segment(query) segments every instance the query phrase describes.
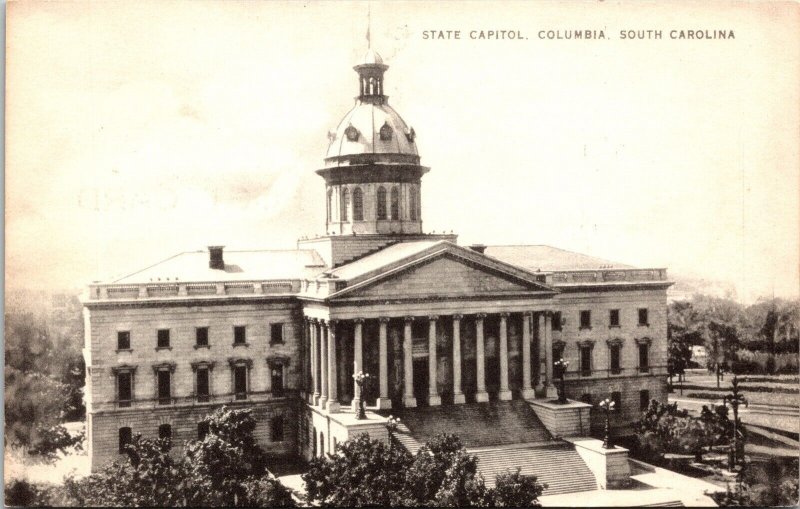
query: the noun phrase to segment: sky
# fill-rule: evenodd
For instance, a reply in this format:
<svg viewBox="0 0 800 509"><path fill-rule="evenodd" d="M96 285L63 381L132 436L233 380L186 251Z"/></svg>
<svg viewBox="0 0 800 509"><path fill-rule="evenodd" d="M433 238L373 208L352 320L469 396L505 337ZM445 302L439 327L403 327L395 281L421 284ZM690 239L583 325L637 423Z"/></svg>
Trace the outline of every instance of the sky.
<svg viewBox="0 0 800 509"><path fill-rule="evenodd" d="M422 216L426 232L458 232L460 244L546 244L642 267L667 267L672 275L731 283L739 300L798 295L800 255L800 11L795 3L604 2L455 3L370 2L372 44L389 66L384 87L391 104L415 130L422 163L432 169L422 180ZM27 1L8 3L6 65L6 285L11 288L74 288L146 266L177 253L220 243L230 249L293 248L298 237L324 233L324 183L313 171L322 168L328 133L352 106L358 83L352 67L366 51L367 2L47 2ZM734 39L672 40L670 30L733 30ZM472 31L518 31L522 39L472 40ZM622 40L620 30L662 30L662 39ZM593 31L594 39L546 39L547 32ZM424 38L436 30L461 30L461 39Z"/></svg>

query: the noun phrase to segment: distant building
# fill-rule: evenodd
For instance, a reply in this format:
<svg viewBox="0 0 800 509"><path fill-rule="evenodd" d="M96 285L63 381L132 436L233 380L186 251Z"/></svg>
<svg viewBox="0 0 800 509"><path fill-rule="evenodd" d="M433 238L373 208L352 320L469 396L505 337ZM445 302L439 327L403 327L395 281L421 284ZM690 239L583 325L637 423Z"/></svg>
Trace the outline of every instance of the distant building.
<svg viewBox="0 0 800 509"><path fill-rule="evenodd" d="M692 361L698 364L702 367L704 367L707 365L708 357L706 347L702 346L695 345L691 347L691 361Z"/></svg>
<svg viewBox="0 0 800 509"><path fill-rule="evenodd" d="M316 171L325 181L326 235L298 241L296 250L227 251L221 246L183 253L120 279L90 285L85 305L89 451L94 469L115 457L136 432L148 437L171 436L176 444L204 435L201 419L219 405L252 408L258 421L257 438L268 454L310 457L332 451L336 444L360 432L386 438L385 417L391 412L408 416L409 445L438 418L471 445L585 434L603 429L603 415L591 407L606 397L617 402L611 421L616 434L626 434L651 399L666 401L666 291L670 285L664 268L641 269L543 245L505 246L458 246L456 235L423 234L422 178L430 169L420 164L415 132L388 103L384 90L385 63L372 49L356 67L359 87L355 104L330 135L324 167ZM566 394L573 401L563 408L547 403L556 396L554 361L567 359ZM567 442L558 446L569 454L564 476L584 464ZM363 370L376 380L360 395L351 375ZM369 420L357 421L353 409L362 398L371 410ZM521 438L491 421L480 422L481 416L516 425ZM490 416L480 405L500 409Z"/></svg>

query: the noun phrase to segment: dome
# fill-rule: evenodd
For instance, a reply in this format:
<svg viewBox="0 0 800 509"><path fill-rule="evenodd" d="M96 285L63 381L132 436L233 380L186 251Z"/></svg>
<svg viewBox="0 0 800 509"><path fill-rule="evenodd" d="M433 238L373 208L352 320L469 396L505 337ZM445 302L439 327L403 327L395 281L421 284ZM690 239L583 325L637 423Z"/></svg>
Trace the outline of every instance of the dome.
<svg viewBox="0 0 800 509"><path fill-rule="evenodd" d="M365 54L363 59L361 63L365 65L376 64L383 64L383 60L380 55L371 48L369 48Z"/></svg>
<svg viewBox="0 0 800 509"><path fill-rule="evenodd" d="M355 106L342 120L334 132L329 133L330 144L325 159L344 157L363 154L398 154L418 157L414 130L409 127L395 110L385 103L376 103L358 100Z"/></svg>

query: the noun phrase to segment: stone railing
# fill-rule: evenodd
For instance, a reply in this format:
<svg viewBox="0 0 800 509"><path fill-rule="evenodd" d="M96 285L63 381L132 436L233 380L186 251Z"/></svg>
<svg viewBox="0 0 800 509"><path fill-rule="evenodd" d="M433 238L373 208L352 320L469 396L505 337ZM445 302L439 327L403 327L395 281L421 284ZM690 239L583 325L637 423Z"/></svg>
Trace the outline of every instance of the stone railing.
<svg viewBox="0 0 800 509"><path fill-rule="evenodd" d="M155 282L135 284L93 284L89 286L89 300L153 299L160 298L182 298L198 296L253 295L270 295L293 294L300 292L301 282L297 280L274 280L270 281L238 281L216 282Z"/></svg>
<svg viewBox="0 0 800 509"><path fill-rule="evenodd" d="M552 281L554 285L565 284L596 284L626 282L636 282L667 281L667 269L601 269L599 270L588 270L555 272L552 276Z"/></svg>

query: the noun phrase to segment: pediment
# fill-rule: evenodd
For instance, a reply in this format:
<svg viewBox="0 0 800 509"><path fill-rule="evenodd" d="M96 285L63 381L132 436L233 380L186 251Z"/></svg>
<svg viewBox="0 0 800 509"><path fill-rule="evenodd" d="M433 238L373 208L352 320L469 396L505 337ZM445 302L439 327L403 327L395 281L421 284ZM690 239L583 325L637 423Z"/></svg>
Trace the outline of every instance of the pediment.
<svg viewBox="0 0 800 509"><path fill-rule="evenodd" d="M431 254L421 259L411 260L407 264L391 268L383 273L379 272L365 281L358 281L332 296L330 298L361 298L370 299L393 298L465 297L509 295L521 295L545 292L554 293L551 288L536 280L536 276L520 271L477 253L463 253L462 248L455 247Z"/></svg>

